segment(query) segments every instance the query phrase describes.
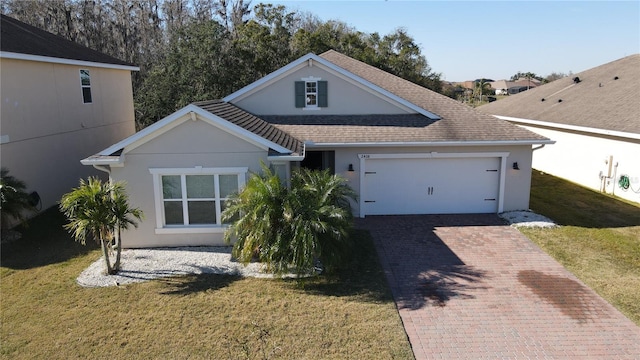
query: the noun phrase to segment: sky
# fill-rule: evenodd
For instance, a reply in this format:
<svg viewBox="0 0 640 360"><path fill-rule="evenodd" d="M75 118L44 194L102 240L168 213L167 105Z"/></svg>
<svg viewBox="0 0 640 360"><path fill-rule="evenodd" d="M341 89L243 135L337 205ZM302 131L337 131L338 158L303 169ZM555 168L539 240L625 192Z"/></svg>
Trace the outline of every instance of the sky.
<svg viewBox="0 0 640 360"><path fill-rule="evenodd" d="M543 77L553 73L577 73L635 53L640 53L640 0L616 1L436 1L367 0L351 1L308 0L286 1L272 0L272 4L281 4L292 10L311 13L323 20L340 20L362 32L384 35L394 32L398 28L404 28L420 47L433 71L442 74L442 80L453 82L486 78L495 80L508 79L518 72L532 72Z"/></svg>

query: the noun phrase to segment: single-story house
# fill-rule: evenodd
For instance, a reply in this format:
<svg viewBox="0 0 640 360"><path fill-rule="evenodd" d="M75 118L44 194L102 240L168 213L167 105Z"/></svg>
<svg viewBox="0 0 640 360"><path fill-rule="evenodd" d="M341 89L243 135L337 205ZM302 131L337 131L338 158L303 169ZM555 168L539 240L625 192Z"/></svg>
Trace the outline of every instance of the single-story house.
<svg viewBox="0 0 640 360"><path fill-rule="evenodd" d="M554 146L543 148L534 152L533 161L534 168L571 181L592 189L612 194L631 201L640 202L640 54L634 54L552 82L528 91L478 108L481 111L558 141Z"/></svg>
<svg viewBox="0 0 640 360"><path fill-rule="evenodd" d="M346 178L359 197L353 208L356 216L399 214L495 213L529 208L532 147L552 143L548 138L482 113L456 101L332 50L319 55L308 54L220 100L193 103L133 135L82 161L110 173L112 180L126 180L131 203L145 212L147 220L123 239L124 247L142 247L221 244L226 226L219 220L228 195L241 189L252 172L259 172L262 161L286 179L296 167L327 169Z"/></svg>

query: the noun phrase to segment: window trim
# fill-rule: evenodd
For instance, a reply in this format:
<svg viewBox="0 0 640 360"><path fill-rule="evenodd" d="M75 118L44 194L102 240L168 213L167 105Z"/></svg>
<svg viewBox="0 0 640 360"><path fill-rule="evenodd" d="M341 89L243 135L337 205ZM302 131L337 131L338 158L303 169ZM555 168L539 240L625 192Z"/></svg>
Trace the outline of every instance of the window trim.
<svg viewBox="0 0 640 360"><path fill-rule="evenodd" d="M192 168L150 168L149 170L153 177L154 195L156 222L155 234L205 234L224 233L229 225L220 223L213 225L208 224L186 225L165 225L164 202L162 187L162 176L169 175L178 175L182 176L197 175L238 175L238 189L242 189L246 184L246 178L248 171L248 167L234 167L204 168L200 166ZM220 202L219 182L216 182L215 192L216 194L216 217L219 222L220 220L221 211Z"/></svg>
<svg viewBox="0 0 640 360"><path fill-rule="evenodd" d="M318 81L316 80L306 80L304 81L305 87L305 109L312 109L319 108L318 103ZM309 96L314 94L315 98L315 104L309 104ZM309 85L312 84L312 87L316 90L313 92L309 91Z"/></svg>
<svg viewBox="0 0 640 360"><path fill-rule="evenodd" d="M83 104L92 104L93 102L93 98L91 90L91 79L90 70L88 69L79 69L80 82L81 86L81 94L83 102ZM89 84L87 85L83 84L83 72L87 72L86 73L88 77ZM90 101L86 101L84 92L85 88L89 90L89 95Z"/></svg>
<svg viewBox="0 0 640 360"><path fill-rule="evenodd" d="M327 97L328 97L327 90L327 81L325 80L323 81L321 77L308 76L310 77L299 78L301 79L295 83L297 87L300 82L302 93L299 95L296 88L296 97L301 96L303 101L299 106L298 103L299 99L296 98L296 107L300 108L304 111L316 111L328 106ZM315 105L311 105L307 104L307 96L310 94L314 94L316 99ZM315 83L315 93L307 93L307 83ZM322 87L323 85L324 92L321 91L321 83L323 83Z"/></svg>

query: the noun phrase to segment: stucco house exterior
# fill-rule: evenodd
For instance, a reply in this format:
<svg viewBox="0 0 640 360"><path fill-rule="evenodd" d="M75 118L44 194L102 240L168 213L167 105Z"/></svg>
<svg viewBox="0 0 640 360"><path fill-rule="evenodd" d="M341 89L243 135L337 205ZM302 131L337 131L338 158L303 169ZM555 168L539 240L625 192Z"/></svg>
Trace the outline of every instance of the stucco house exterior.
<svg viewBox="0 0 640 360"><path fill-rule="evenodd" d="M482 111L557 141L555 145L536 150L533 157L534 168L571 181L592 189L612 194L631 201L640 203L640 54L634 54L538 87L526 92L477 108Z"/></svg>
<svg viewBox="0 0 640 360"><path fill-rule="evenodd" d="M90 167L82 166L76 159L86 157L135 132L131 71L138 71L138 67L82 46L9 17L2 15L0 21L1 36L0 43L0 148L1 166L9 169L10 174L26 182L29 191L35 191L40 195L42 209L56 205L62 195L78 184L79 179L92 175L104 174Z"/></svg>
<svg viewBox="0 0 640 360"><path fill-rule="evenodd" d="M270 166L285 180L296 167L327 169L346 178L359 197L353 208L356 215L360 217L383 214L495 213L529 208L532 146L553 143L549 139L491 116L482 114L463 104L332 50L319 55L308 54L220 100L193 103L135 134L81 161L109 172L112 180L126 180L131 203L145 211L147 220L123 238L124 247L141 247L221 244L226 226L219 219L228 195L242 187L252 172L259 173L261 161Z"/></svg>

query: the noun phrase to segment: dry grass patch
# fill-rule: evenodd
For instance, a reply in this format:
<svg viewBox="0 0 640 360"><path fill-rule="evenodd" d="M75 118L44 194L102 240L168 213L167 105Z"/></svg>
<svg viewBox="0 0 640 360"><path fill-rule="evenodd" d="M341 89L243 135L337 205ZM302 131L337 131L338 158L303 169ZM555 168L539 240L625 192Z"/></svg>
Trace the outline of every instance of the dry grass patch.
<svg viewBox="0 0 640 360"><path fill-rule="evenodd" d="M1 287L2 297L2 321L0 353L3 358L197 358L234 359L302 359L309 358L412 359L413 355L368 234L361 231L354 232L358 250L352 261L335 276L310 279L305 281L252 279L207 274L171 278L118 287L86 289L77 285L74 278L101 255L96 248L88 250L76 245L60 228L62 220L57 212L50 211L35 220L20 244L2 251Z"/></svg>
<svg viewBox="0 0 640 360"><path fill-rule="evenodd" d="M531 196L531 209L554 220L562 226L558 228L548 229L519 229L528 237L561 263L579 278L633 321L640 326L640 206L581 187L577 185L549 175L533 172Z"/></svg>

